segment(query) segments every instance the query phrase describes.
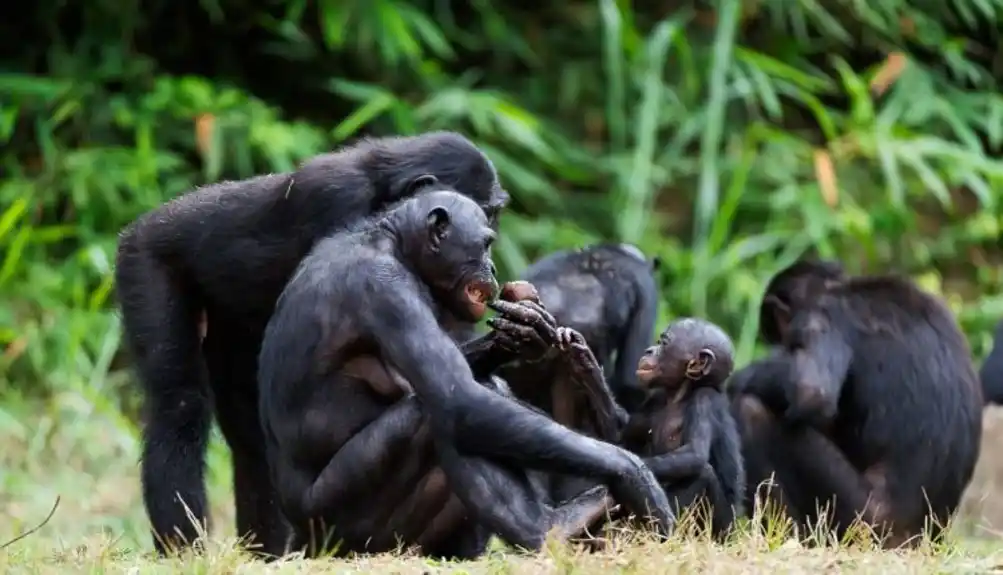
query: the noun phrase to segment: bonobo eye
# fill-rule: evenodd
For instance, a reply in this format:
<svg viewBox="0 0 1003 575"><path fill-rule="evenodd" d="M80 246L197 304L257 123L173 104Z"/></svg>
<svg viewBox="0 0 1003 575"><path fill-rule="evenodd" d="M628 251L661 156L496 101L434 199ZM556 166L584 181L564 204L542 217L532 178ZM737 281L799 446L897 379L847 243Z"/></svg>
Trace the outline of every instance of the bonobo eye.
<svg viewBox="0 0 1003 575"><path fill-rule="evenodd" d="M428 187L438 184L438 179L433 175L429 174L425 174L413 179L408 186L406 196L413 196L422 189Z"/></svg>
<svg viewBox="0 0 1003 575"><path fill-rule="evenodd" d="M496 238L494 234L490 234L485 237L483 244L485 251L490 250Z"/></svg>
<svg viewBox="0 0 1003 575"><path fill-rule="evenodd" d="M658 271L661 267L662 262L660 257L654 256L650 262L650 266L652 271Z"/></svg>

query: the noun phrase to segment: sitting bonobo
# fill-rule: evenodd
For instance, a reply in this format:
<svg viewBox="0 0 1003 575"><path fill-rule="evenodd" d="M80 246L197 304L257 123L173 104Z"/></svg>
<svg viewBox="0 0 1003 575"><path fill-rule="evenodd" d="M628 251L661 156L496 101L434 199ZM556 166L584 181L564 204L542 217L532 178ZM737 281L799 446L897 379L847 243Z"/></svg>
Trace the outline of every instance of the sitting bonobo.
<svg viewBox="0 0 1003 575"><path fill-rule="evenodd" d="M513 545L538 550L550 530L574 536L617 502L636 514L651 517L667 532L675 519L657 480L637 456L621 448L580 435L504 395L479 384L444 321L480 319L498 290L489 248L495 236L481 207L454 191L429 191L355 227L321 241L301 264L281 296L266 331L260 356L260 405L271 473L284 511L294 530L293 546L313 556L337 546L337 552L380 552L415 543L429 555L462 556L456 540L483 527ZM539 496L526 472L533 470L588 476L602 483L555 507Z"/></svg>
<svg viewBox="0 0 1003 575"><path fill-rule="evenodd" d="M638 410L632 414L621 438L622 445L641 455L658 478L677 511L690 506L702 495L711 507L711 531L718 537L727 532L741 508L744 491L745 474L736 422L730 413L728 397L723 393L723 384L733 370L733 345L729 337L716 325L699 319L687 318L674 321L661 333L656 345L647 349L637 368L638 381L648 389L646 398Z"/></svg>
<svg viewBox="0 0 1003 575"><path fill-rule="evenodd" d="M745 474L738 432L723 385L733 369L733 343L717 325L699 319L681 319L670 324L660 336L657 345L646 350L636 369L637 380L645 387L645 398L637 410L628 414L615 400L596 358L580 333L566 328L560 329L561 349L557 357L544 358L546 367L532 366L532 378L515 368L505 368L513 393L546 412L563 425L609 442L619 444L643 456L648 467L655 473L677 511L689 507L703 496L711 506L711 530L717 537L725 534L742 508ZM558 502L589 486L588 478L553 476L550 483L552 497ZM527 288L502 294L509 301L531 300L534 294ZM546 374L549 385L540 385L539 374ZM507 326L511 320L495 320L499 326Z"/></svg>

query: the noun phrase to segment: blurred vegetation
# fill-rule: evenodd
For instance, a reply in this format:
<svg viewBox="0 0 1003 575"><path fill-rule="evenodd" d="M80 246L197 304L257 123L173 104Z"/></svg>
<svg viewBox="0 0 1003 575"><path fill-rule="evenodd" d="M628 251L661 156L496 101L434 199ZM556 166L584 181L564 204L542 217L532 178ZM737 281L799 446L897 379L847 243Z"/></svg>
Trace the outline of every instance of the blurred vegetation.
<svg viewBox="0 0 1003 575"><path fill-rule="evenodd" d="M979 356L988 351L989 328L1003 313L1003 206L1002 0L953 0L949 2L778 0L658 3L626 0L564 1L331 0L84 2L39 1L35 6L7 12L0 28L0 351L0 431L23 430L4 407L38 394L70 396L78 414L98 410L131 425L118 406L132 402L113 298L111 269L118 231L134 217L198 185L293 168L301 160L359 137L450 128L467 134L490 154L513 198L496 254L501 272L509 278L542 253L604 239L632 242L663 259L663 318L690 313L710 317L732 331L744 362L755 353L756 312L764 280L806 250L842 259L852 271L902 270L949 299Z"/></svg>

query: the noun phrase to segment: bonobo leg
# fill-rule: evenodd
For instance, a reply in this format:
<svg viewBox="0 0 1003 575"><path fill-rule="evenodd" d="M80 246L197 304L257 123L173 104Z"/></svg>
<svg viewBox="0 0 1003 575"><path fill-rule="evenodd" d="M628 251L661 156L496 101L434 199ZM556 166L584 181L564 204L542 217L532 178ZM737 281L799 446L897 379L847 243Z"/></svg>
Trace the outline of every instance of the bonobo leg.
<svg viewBox="0 0 1003 575"><path fill-rule="evenodd" d="M339 450L314 482L298 476L281 478L281 482L304 494L302 498L305 514L313 516L325 516L341 508L354 510L359 502L376 503L367 520L337 527L338 533L329 541L326 532L323 539L328 544L342 538L350 548L380 551L392 548L397 540L431 546L434 551L447 552L450 537L461 523L467 522L467 507L461 503L463 498L451 498L449 494L459 488L464 488L502 519L497 533L510 543L538 549L551 528L556 528L559 536L574 536L602 515L611 504L604 487L594 489L555 509L537 495L525 472L481 459L459 457L450 447L429 452L432 443L420 401L412 395L396 403L381 417L358 432ZM423 454L431 455L436 461L453 460L448 484L445 473L434 469L415 481L411 461L429 461ZM312 526L309 530L301 525L297 531L296 545L307 547L308 554L314 555L321 549L316 545L325 526ZM473 545L469 543L453 552L471 554ZM490 519L484 523L490 531L494 524ZM359 515L348 511L347 516Z"/></svg>
<svg viewBox="0 0 1003 575"><path fill-rule="evenodd" d="M480 457L521 468L539 469L559 473L594 477L607 483L616 501L638 516L654 518L665 533L671 531L674 520L664 493L651 472L638 457L616 446L581 435L555 422L547 416L489 390L476 386L453 391L456 406L452 411L452 425L447 427L450 436L440 438L439 453L454 447L458 455ZM479 486L457 482L454 487L465 504L485 521L492 515L492 510L475 498ZM451 479L462 477L469 464L442 454L443 465Z"/></svg>
<svg viewBox="0 0 1003 575"><path fill-rule="evenodd" d="M534 551L541 548L548 534L562 541L580 534L615 506L606 486L596 486L555 507L551 507L541 500L525 471L511 469L491 461L475 457L464 457L449 444L440 444L438 450L444 469L450 474L451 484L458 497L477 520L508 543Z"/></svg>
<svg viewBox="0 0 1003 575"><path fill-rule="evenodd" d="M697 514L697 518L704 524L708 518L711 522L711 532L715 538L722 538L733 525L735 517L735 511L727 498L720 481L713 467L709 464L704 466L699 475L692 479L677 482L666 486L666 491L669 501L677 515L688 509Z"/></svg>
<svg viewBox="0 0 1003 575"><path fill-rule="evenodd" d="M115 272L116 288L126 340L144 390L146 420L142 430L141 478L144 503L152 525L155 549L162 554L169 549L192 544L198 538L198 531L189 518L187 508L198 522L208 526L204 477L204 459L210 430L211 398L200 348L198 325L201 304L190 285L141 245L132 228L121 237Z"/></svg>
<svg viewBox="0 0 1003 575"><path fill-rule="evenodd" d="M265 453L265 439L259 419L255 379L257 346L254 341L219 322L213 322L204 342L204 349L216 399L216 414L218 423L232 455L237 532L239 537L245 538L250 550L269 556L278 556L282 554L288 538L288 526L281 511L276 492L272 486Z"/></svg>
<svg viewBox="0 0 1003 575"><path fill-rule="evenodd" d="M804 426L791 427L782 425L755 396L739 396L743 428L753 442L767 449L766 459L778 467L777 476L785 497L792 502L806 518L819 518L816 509L823 506L827 525L841 538L857 519L873 528L878 536L892 535L884 543L890 546L898 546L911 536L920 535L922 508L905 500L887 488L890 482L883 467L879 465L863 471L858 471L839 448L825 435L812 428ZM907 482L905 477L895 479ZM906 521L895 522L896 517ZM782 467L775 463L783 461Z"/></svg>

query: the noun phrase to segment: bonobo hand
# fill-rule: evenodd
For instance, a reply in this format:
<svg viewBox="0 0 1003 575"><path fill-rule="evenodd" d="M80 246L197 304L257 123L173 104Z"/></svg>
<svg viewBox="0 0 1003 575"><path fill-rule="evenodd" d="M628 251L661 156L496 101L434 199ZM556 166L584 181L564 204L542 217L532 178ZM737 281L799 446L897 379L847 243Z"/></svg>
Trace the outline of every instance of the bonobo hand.
<svg viewBox="0 0 1003 575"><path fill-rule="evenodd" d="M602 368L582 335L576 330L566 327L557 328L558 335L558 347L566 352L563 355L568 366L576 376L583 377L597 374L602 375Z"/></svg>
<svg viewBox="0 0 1003 575"><path fill-rule="evenodd" d="M534 360L540 359L554 346L560 344L556 319L539 304L530 300L526 300L515 303L499 300L488 305L500 315L486 322L493 329L496 343L506 349L519 355L521 359Z"/></svg>

